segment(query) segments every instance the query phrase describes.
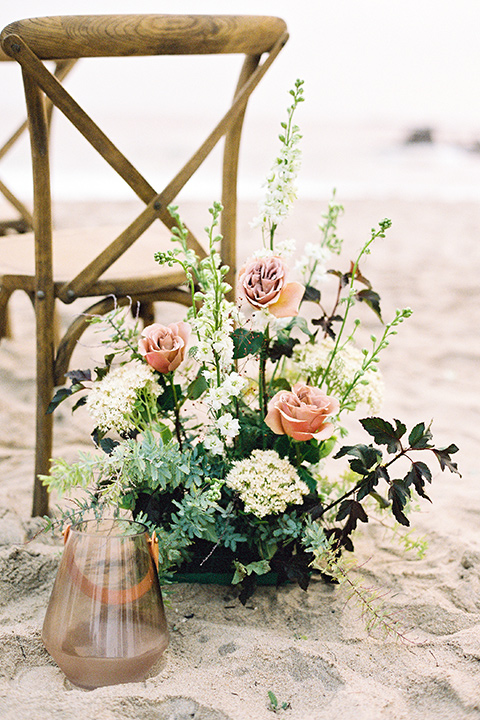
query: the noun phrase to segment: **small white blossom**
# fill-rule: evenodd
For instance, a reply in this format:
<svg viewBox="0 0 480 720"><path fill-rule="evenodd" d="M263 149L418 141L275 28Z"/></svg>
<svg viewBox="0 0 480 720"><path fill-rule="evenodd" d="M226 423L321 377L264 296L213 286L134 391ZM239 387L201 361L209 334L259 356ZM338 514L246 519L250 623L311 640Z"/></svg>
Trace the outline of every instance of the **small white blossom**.
<svg viewBox="0 0 480 720"><path fill-rule="evenodd" d="M216 426L218 430L222 436L227 437L233 438L237 436L239 432L240 428L239 421L235 418L229 413L225 413L216 420Z"/></svg>
<svg viewBox="0 0 480 720"><path fill-rule="evenodd" d="M290 257L295 253L296 249L296 241L293 239L288 239L276 243L276 254L280 256L285 258Z"/></svg>
<svg viewBox="0 0 480 720"><path fill-rule="evenodd" d="M330 367L327 380L328 392L340 397L344 395L356 376L361 370L364 357L363 353L350 342L338 350ZM311 377L312 384L316 384L322 376L328 365L331 353L334 347L334 341L329 338L326 338L314 344L308 344L294 350L293 359L295 372L307 377ZM348 401L355 405L362 404L367 404L372 412L377 412L383 399L383 383L380 371L369 368L363 373L361 379L348 394Z"/></svg>
<svg viewBox="0 0 480 720"><path fill-rule="evenodd" d="M231 397L237 397L245 387L247 383L246 379L236 372L231 372L225 379L222 385L226 392L228 392Z"/></svg>
<svg viewBox="0 0 480 720"><path fill-rule="evenodd" d="M224 450L224 446L223 442L219 439L217 435L213 433L209 433L211 434L206 435L203 442L205 448L213 454L217 454L219 455L223 454Z"/></svg>
<svg viewBox="0 0 480 720"><path fill-rule="evenodd" d="M312 243L310 242L305 244L304 253L308 259L324 263L330 258L332 253L326 248L317 243Z"/></svg>

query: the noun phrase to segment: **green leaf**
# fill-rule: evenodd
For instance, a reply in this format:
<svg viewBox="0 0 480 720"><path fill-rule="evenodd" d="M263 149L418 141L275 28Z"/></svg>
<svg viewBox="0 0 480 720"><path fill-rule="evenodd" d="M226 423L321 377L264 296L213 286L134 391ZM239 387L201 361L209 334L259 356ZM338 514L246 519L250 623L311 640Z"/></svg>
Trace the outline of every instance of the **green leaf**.
<svg viewBox="0 0 480 720"><path fill-rule="evenodd" d="M383 321L381 315L380 300L380 296L374 291L370 289L362 289L356 293L356 300L365 302L372 310L382 323Z"/></svg>
<svg viewBox="0 0 480 720"><path fill-rule="evenodd" d="M72 408L72 412L73 412L80 407L86 404L87 400L87 395L84 395L76 402Z"/></svg>
<svg viewBox="0 0 480 720"><path fill-rule="evenodd" d="M60 388L55 394L46 411L47 415L53 413L60 403L64 401L68 397L72 396L72 390L69 388Z"/></svg>
<svg viewBox="0 0 480 720"><path fill-rule="evenodd" d="M238 328L233 331L232 336L234 344L234 359L239 359L245 357L250 354L255 354L260 351L264 338L263 333L256 331L249 331L242 328Z"/></svg>
<svg viewBox="0 0 480 720"><path fill-rule="evenodd" d="M370 417L359 420L362 426L374 439L376 443L380 445L385 444L389 453L401 452L402 447L399 439L406 433L406 426L395 419L396 428L394 428L391 423L378 417Z"/></svg>
<svg viewBox="0 0 480 720"><path fill-rule="evenodd" d="M317 490L317 482L315 479L307 469L306 467L302 466L297 468L297 472L300 478L305 482L309 489L311 493L315 493Z"/></svg>
<svg viewBox="0 0 480 720"><path fill-rule="evenodd" d="M431 448L430 442L432 439L432 435L429 428L426 428L424 422L418 424L414 427L410 433L408 438L409 444L412 449L422 449Z"/></svg>
<svg viewBox="0 0 480 720"><path fill-rule="evenodd" d="M334 458L336 459L349 454L353 459L349 461L350 466L353 471L364 476L369 475L374 468L381 463L382 457L382 453L371 445L358 444L354 446L344 446L335 454Z"/></svg>
<svg viewBox="0 0 480 720"><path fill-rule="evenodd" d="M110 438L101 438L98 443L101 449L108 455L109 455L113 452L114 448L120 444L119 442L114 440Z"/></svg>
<svg viewBox="0 0 480 720"><path fill-rule="evenodd" d="M271 568L268 560L260 560L244 565L238 561L234 561L235 568L235 572L232 580L232 584L239 584L245 577L250 576L253 572L257 575L262 575L268 573Z"/></svg>
<svg viewBox="0 0 480 720"><path fill-rule="evenodd" d="M272 396L278 391L283 390L290 391L291 387L290 383L285 378L279 377L281 378L276 378L271 382L269 384L269 395Z"/></svg>
<svg viewBox="0 0 480 720"><path fill-rule="evenodd" d="M208 388L208 384L204 376L200 372L195 379L191 382L186 391L186 394L189 399L195 400L199 398Z"/></svg>

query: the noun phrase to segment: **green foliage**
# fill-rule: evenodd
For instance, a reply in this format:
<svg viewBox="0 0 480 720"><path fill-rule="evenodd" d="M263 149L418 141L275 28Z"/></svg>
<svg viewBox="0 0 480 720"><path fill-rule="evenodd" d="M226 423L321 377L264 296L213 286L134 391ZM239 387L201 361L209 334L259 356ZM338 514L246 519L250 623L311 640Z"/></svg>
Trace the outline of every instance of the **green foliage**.
<svg viewBox="0 0 480 720"><path fill-rule="evenodd" d="M277 698L273 691L269 690L268 693L269 704L268 705L268 709L276 713L282 710L286 710L290 708L290 703L285 701L280 703Z"/></svg>

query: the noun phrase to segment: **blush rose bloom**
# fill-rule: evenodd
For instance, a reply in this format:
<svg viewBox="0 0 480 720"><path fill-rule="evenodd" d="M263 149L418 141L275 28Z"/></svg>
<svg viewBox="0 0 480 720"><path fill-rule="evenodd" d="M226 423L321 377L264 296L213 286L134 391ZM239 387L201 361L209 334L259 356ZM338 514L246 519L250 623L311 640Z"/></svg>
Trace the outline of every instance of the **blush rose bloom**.
<svg viewBox="0 0 480 720"><path fill-rule="evenodd" d="M304 286L297 282L286 283L287 267L281 258L274 256L250 260L240 272L239 279L239 291L253 307L260 309L268 309L275 317L279 318L296 316L304 293Z"/></svg>
<svg viewBox="0 0 480 720"><path fill-rule="evenodd" d="M336 398L328 396L320 389L300 383L293 385L292 391L279 391L270 401L268 405L268 412L264 422L275 434L285 434L298 441L306 441L315 437L318 441L329 438L333 434L334 428L333 424L327 421L327 417L338 412L340 405Z"/></svg>
<svg viewBox="0 0 480 720"><path fill-rule="evenodd" d="M144 356L148 364L160 373L167 373L176 370L184 359L187 343L189 339L191 331L190 324L183 322L178 322L166 326L156 323L148 326L143 329L139 342L139 353Z"/></svg>

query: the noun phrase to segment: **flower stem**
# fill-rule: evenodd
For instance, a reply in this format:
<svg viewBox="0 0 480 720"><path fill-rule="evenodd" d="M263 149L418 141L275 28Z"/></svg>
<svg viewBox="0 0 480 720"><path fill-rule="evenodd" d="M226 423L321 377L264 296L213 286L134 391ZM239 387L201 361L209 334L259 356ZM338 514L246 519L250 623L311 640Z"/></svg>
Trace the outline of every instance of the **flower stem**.
<svg viewBox="0 0 480 720"><path fill-rule="evenodd" d="M174 405L175 425L175 431L177 439L179 446L179 450L182 451L181 425L180 420L180 408L174 381L174 372L169 372L168 376L172 391Z"/></svg>

